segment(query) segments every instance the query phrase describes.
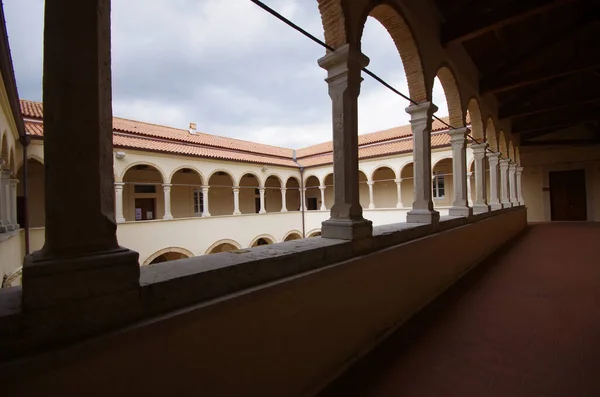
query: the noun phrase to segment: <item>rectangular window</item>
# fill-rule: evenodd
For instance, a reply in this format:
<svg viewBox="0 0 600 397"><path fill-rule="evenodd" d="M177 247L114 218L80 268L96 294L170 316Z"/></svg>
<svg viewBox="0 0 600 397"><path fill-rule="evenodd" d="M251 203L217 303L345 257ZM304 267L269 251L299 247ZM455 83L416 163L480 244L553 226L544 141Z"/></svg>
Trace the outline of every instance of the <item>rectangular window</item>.
<svg viewBox="0 0 600 397"><path fill-rule="evenodd" d="M203 212L203 194L201 190L202 189L194 189L193 206L194 204L194 214L202 214Z"/></svg>
<svg viewBox="0 0 600 397"><path fill-rule="evenodd" d="M433 181L433 198L444 198L445 196L445 184L443 172L439 171L438 172L434 172Z"/></svg>
<svg viewBox="0 0 600 397"><path fill-rule="evenodd" d="M134 185L134 193L156 193L156 186L154 185Z"/></svg>

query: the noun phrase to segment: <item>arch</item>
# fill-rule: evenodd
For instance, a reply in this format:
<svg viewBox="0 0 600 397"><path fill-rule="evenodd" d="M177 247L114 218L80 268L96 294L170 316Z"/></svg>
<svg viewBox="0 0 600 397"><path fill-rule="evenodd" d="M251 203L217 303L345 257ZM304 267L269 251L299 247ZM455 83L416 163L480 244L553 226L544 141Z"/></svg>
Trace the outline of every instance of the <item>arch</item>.
<svg viewBox="0 0 600 397"><path fill-rule="evenodd" d="M372 207L377 208L395 208L398 202L396 181L397 176L392 167L386 166L380 166L372 173L373 188L373 197L374 201Z"/></svg>
<svg viewBox="0 0 600 397"><path fill-rule="evenodd" d="M448 160L451 162L452 160L452 156L445 156L440 158L439 158L436 162L432 164L432 170L437 166L443 161Z"/></svg>
<svg viewBox="0 0 600 397"><path fill-rule="evenodd" d="M520 149L519 146L515 146L515 160L517 163L517 164L521 165Z"/></svg>
<svg viewBox="0 0 600 397"><path fill-rule="evenodd" d="M514 147L512 140L513 139L509 139L508 150L508 158L515 162L515 158Z"/></svg>
<svg viewBox="0 0 600 397"><path fill-rule="evenodd" d="M176 173L183 170L188 169L189 169L197 173L200 178L201 184L205 185L207 180L205 179L203 174L199 169L194 166L188 165L181 165L183 166L179 166L173 170L170 174L168 179L168 183L172 183L173 178Z"/></svg>
<svg viewBox="0 0 600 397"><path fill-rule="evenodd" d="M8 141L7 134L5 131L0 139L0 158L4 160L5 164L1 166L4 168L8 167L9 153Z"/></svg>
<svg viewBox="0 0 600 397"><path fill-rule="evenodd" d="M449 115L449 123L454 127L464 127L464 121L460 91L456 81L455 75L448 66L441 66L438 70L436 76L439 80L442 86L446 99Z"/></svg>
<svg viewBox="0 0 600 397"><path fill-rule="evenodd" d="M265 177L265 186L267 185L266 182L270 178L274 178L278 180L280 188L284 186L284 183L282 177L275 173L271 173ZM290 178L292 178L291 176ZM287 183L287 180L286 181Z"/></svg>
<svg viewBox="0 0 600 397"><path fill-rule="evenodd" d="M221 173L228 175L231 180L233 186L234 182L235 184L236 179L232 174L231 172L224 169L218 168L220 169L215 169L211 171L206 181L209 183L211 178L216 175L216 174Z"/></svg>
<svg viewBox="0 0 600 397"><path fill-rule="evenodd" d="M265 188L265 208L266 212L280 212L282 209L282 201L281 188L283 187L281 178L277 174L272 174L265 178L264 186Z"/></svg>
<svg viewBox="0 0 600 397"><path fill-rule="evenodd" d="M43 158L35 154L32 154L28 153L27 158L29 160L34 160L43 165L44 163ZM18 163L16 168L17 172L22 168L23 164L22 158L21 158ZM116 177L115 176L115 180L118 181Z"/></svg>
<svg viewBox="0 0 600 397"><path fill-rule="evenodd" d="M172 253L178 254L187 258L193 257L195 255L190 251L180 247L169 247L160 250L149 256L144 262L142 266L150 265L155 260L163 255L167 254ZM182 259L184 258L175 258L166 260L171 260Z"/></svg>
<svg viewBox="0 0 600 397"><path fill-rule="evenodd" d="M318 6L321 16L321 20L324 31L325 42L331 47L336 48L343 46L344 44L348 42L347 37L347 33L346 20L341 2L341 0L323 0L318 2Z"/></svg>
<svg viewBox="0 0 600 397"><path fill-rule="evenodd" d="M291 176L286 181L285 188L286 186L286 206L289 211L300 211L300 182L299 178Z"/></svg>
<svg viewBox="0 0 600 397"><path fill-rule="evenodd" d="M214 250L218 247L222 245L228 245L234 247L233 251L234 250L238 250L242 248L240 244L234 240L228 239L221 239L211 245L205 252L205 254L217 253L222 252L227 252L231 251L228 246L226 251L224 250L219 250L215 252L211 252Z"/></svg>
<svg viewBox="0 0 600 397"><path fill-rule="evenodd" d="M400 166L399 176L401 178L409 177L408 176L404 176L409 169L410 169L411 173L410 178L414 177L413 176L412 174L413 160L412 159L408 160Z"/></svg>
<svg viewBox="0 0 600 397"><path fill-rule="evenodd" d="M203 215L205 216L210 213L210 205L205 209L204 204L203 193L201 188L204 184L203 176L194 168L190 168L186 166L180 167L171 174L169 182L171 185L171 213L174 218L179 218L199 216Z"/></svg>
<svg viewBox="0 0 600 397"><path fill-rule="evenodd" d="M251 175L255 177L258 183L258 188L262 188L264 187L264 183L258 174L252 171L246 171L240 176L237 182L237 186L242 186L242 179L247 175Z"/></svg>
<svg viewBox="0 0 600 397"><path fill-rule="evenodd" d="M28 191L28 227L45 227L45 167L39 156L32 155L28 157L27 163L28 167L27 185ZM23 197L24 193L25 181L23 163L21 163L15 175L19 182L17 185L17 197ZM18 206L17 211L18 224L24 225L24 208Z"/></svg>
<svg viewBox="0 0 600 397"><path fill-rule="evenodd" d="M318 177L314 174L304 175L304 187L306 187L308 183L308 182L311 178L315 178L318 182L315 186L319 186L321 185L321 181L319 177Z"/></svg>
<svg viewBox="0 0 600 397"><path fill-rule="evenodd" d="M489 149L494 152L495 152L499 151L498 142L498 137L495 124L492 118L490 116L487 120L485 134L486 140L489 145Z"/></svg>
<svg viewBox="0 0 600 397"><path fill-rule="evenodd" d="M363 170L359 168L358 175L359 201L362 208L368 208L370 203L370 197L369 188L368 184L369 178L368 174Z"/></svg>
<svg viewBox="0 0 600 397"><path fill-rule="evenodd" d="M393 40L400 56L404 69L410 97L417 102L422 102L428 100L428 91L426 86L420 54L410 27L397 9L392 4L376 4L371 1L367 5L360 21L360 28L356 42L360 45L360 41L368 15L372 17L384 26Z"/></svg>
<svg viewBox="0 0 600 397"><path fill-rule="evenodd" d="M15 166L15 159L16 155L15 151L15 147L12 147L12 148L9 153L9 159L8 164L11 176L15 176L17 172L17 170Z"/></svg>
<svg viewBox="0 0 600 397"><path fill-rule="evenodd" d="M302 239L302 234L300 231L296 230L291 230L283 237L282 241L290 241L300 239Z"/></svg>
<svg viewBox="0 0 600 397"><path fill-rule="evenodd" d="M317 229L313 229L306 234L307 236L307 238L318 237L321 235L321 229L319 228L315 228Z"/></svg>
<svg viewBox="0 0 600 397"><path fill-rule="evenodd" d="M306 177L304 186L305 192L306 209L309 211L314 210L320 210L322 202L320 189L321 183L320 179L316 175L311 175Z"/></svg>
<svg viewBox="0 0 600 397"><path fill-rule="evenodd" d="M154 163L146 161L138 161L140 162L135 162L127 165L121 173L120 178L120 180L124 180L125 177L128 171L134 167L139 166L148 166L154 168L159 174L161 178L161 183L167 183L166 181L171 180L166 178L166 175L164 171L159 166Z"/></svg>
<svg viewBox="0 0 600 397"><path fill-rule="evenodd" d="M375 173L380 170L386 168L387 168L394 174L394 178L397 178L398 176L398 175L392 166L390 166L386 164L380 164L382 165L378 165L372 172L370 176L370 180L374 180Z"/></svg>
<svg viewBox="0 0 600 397"><path fill-rule="evenodd" d="M468 101L466 120L467 124L470 124L473 138L482 143L485 139L485 133L483 123L483 119L481 113L480 107L477 98L473 97Z"/></svg>
<svg viewBox="0 0 600 397"><path fill-rule="evenodd" d="M505 131L501 130L498 136L498 149L503 157L507 159L509 158L508 155L508 149L504 132Z"/></svg>
<svg viewBox="0 0 600 397"><path fill-rule="evenodd" d="M259 245L267 245L274 244L277 240L272 236L268 234L262 234L260 235L255 237L252 241L249 246L251 248L255 247ZM267 244L260 244L260 240L264 240Z"/></svg>
<svg viewBox="0 0 600 397"><path fill-rule="evenodd" d="M329 209L333 206L334 202L334 177L333 173L328 173L323 179L323 184L325 187L325 207Z"/></svg>

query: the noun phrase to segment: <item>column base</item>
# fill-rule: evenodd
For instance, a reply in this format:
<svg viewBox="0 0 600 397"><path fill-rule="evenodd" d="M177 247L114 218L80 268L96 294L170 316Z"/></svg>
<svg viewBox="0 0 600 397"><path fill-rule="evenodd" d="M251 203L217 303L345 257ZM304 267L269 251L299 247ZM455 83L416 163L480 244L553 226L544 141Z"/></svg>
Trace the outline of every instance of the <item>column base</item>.
<svg viewBox="0 0 600 397"><path fill-rule="evenodd" d="M8 231L7 227L3 225L0 225L0 233L4 233Z"/></svg>
<svg viewBox="0 0 600 397"><path fill-rule="evenodd" d="M173 216L171 215L166 215L161 219L166 220L172 220L173 218Z"/></svg>
<svg viewBox="0 0 600 397"><path fill-rule="evenodd" d="M456 206L452 206L449 210L449 214L450 216L469 217L473 215L473 208L468 207Z"/></svg>
<svg viewBox="0 0 600 397"><path fill-rule="evenodd" d="M286 209L281 209L280 212L283 213L288 212L288 210Z"/></svg>
<svg viewBox="0 0 600 397"><path fill-rule="evenodd" d="M7 231L14 231L15 229L14 225L10 224L5 226Z"/></svg>
<svg viewBox="0 0 600 397"><path fill-rule="evenodd" d="M397 209L401 209L404 208L404 207L402 203L398 203L396 206Z"/></svg>
<svg viewBox="0 0 600 397"><path fill-rule="evenodd" d="M266 210L263 210L259 211L259 214L265 214L266 212Z"/></svg>
<svg viewBox="0 0 600 397"><path fill-rule="evenodd" d="M429 210L415 210L413 209L407 213L406 219L407 223L428 223L435 224L439 222L440 216L439 211Z"/></svg>
<svg viewBox="0 0 600 397"><path fill-rule="evenodd" d="M79 300L83 300L116 292L139 288L140 267L138 261L139 253L125 248L121 248L113 251L101 252L94 255L71 258L51 258L43 257L43 251L37 251L25 257L23 267L23 282L22 303L25 310L31 310L54 306Z"/></svg>
<svg viewBox="0 0 600 397"><path fill-rule="evenodd" d="M203 213L202 212L201 217L206 218L204 217L209 217L212 215L209 213Z"/></svg>
<svg viewBox="0 0 600 397"><path fill-rule="evenodd" d="M237 211L239 212L233 212L233 215L241 215L241 212Z"/></svg>
<svg viewBox="0 0 600 397"><path fill-rule="evenodd" d="M503 202L501 203L502 207L503 208L512 208L512 203L510 202Z"/></svg>
<svg viewBox="0 0 600 397"><path fill-rule="evenodd" d="M126 219L124 218L117 218L116 221L118 223L125 223L126 221Z"/></svg>
<svg viewBox="0 0 600 397"><path fill-rule="evenodd" d="M322 222L321 237L326 238L349 240L356 240L371 237L373 228L372 221L363 219L359 220L329 218L331 219Z"/></svg>
<svg viewBox="0 0 600 397"><path fill-rule="evenodd" d="M491 209L491 206L486 204L475 204L473 207L473 213L476 214L489 213Z"/></svg>
<svg viewBox="0 0 600 397"><path fill-rule="evenodd" d="M498 202L499 203L490 203L490 208L492 211L499 210L503 209L503 208L502 204Z"/></svg>

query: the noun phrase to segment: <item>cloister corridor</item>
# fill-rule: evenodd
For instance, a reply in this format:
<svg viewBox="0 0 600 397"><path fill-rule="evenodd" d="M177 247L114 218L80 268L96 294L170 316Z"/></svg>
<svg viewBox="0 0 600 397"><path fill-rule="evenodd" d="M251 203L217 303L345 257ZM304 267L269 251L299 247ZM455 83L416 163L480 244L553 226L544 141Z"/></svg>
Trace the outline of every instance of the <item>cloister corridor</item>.
<svg viewBox="0 0 600 397"><path fill-rule="evenodd" d="M557 396L579 397L600 395L600 381L597 368L600 361L600 270L597 243L600 239L600 225L596 223L558 223L533 223L517 238L462 279L352 367L322 393L321 397L346 396L384 397L391 396L437 396L486 397Z"/></svg>

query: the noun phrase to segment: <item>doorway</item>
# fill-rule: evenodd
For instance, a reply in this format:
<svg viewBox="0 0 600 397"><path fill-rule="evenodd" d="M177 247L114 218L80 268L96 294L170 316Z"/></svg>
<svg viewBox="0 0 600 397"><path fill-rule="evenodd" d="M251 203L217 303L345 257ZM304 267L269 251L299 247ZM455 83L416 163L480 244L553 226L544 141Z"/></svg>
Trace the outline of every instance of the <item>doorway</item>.
<svg viewBox="0 0 600 397"><path fill-rule="evenodd" d="M149 220L156 219L155 206L155 198L135 198L135 221L145 220Z"/></svg>
<svg viewBox="0 0 600 397"><path fill-rule="evenodd" d="M551 221L587 221L587 206L586 193L585 170L570 170L568 171L555 171L549 173L550 189Z"/></svg>

